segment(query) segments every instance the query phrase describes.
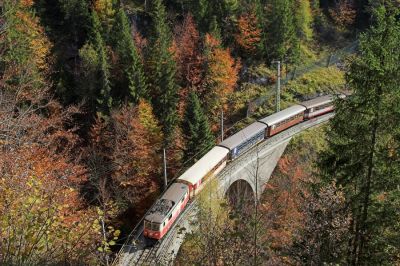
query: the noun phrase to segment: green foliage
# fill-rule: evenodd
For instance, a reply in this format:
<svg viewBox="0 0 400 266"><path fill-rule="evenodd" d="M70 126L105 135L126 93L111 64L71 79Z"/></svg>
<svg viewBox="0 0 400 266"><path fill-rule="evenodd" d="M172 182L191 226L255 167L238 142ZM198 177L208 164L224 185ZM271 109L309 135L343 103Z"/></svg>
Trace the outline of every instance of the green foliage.
<svg viewBox="0 0 400 266"><path fill-rule="evenodd" d="M295 13L296 19L295 18L296 23L297 33L298 35L302 40L309 41L312 39L313 35L312 23L313 21L313 16L310 4L310 0L296 0L296 4L295 5L296 9Z"/></svg>
<svg viewBox="0 0 400 266"><path fill-rule="evenodd" d="M301 95L312 96L318 93L335 93L343 90L345 82L345 77L344 72L333 66L333 67L317 69L317 70L305 74L299 78L292 81L289 81L284 90L284 94L289 95Z"/></svg>
<svg viewBox="0 0 400 266"><path fill-rule="evenodd" d="M95 111L104 116L108 115L112 104L110 77L107 50L103 39L101 35L101 25L96 12L92 10L91 25L88 41L85 46L81 48L80 52L86 71L83 73L84 77L82 79L81 83L84 90L84 94L87 98L88 103L92 111ZM91 77L88 81L87 77Z"/></svg>
<svg viewBox="0 0 400 266"><path fill-rule="evenodd" d="M162 126L166 144L170 143L172 141L176 126L178 122L177 108L178 98L178 86L176 80L176 66L171 49L172 45L171 37L171 33L166 21L166 12L161 0L155 0L152 4L152 18L153 22L152 29L152 36L149 54L150 54L148 62L149 74L149 87L154 111Z"/></svg>
<svg viewBox="0 0 400 266"><path fill-rule="evenodd" d="M132 38L130 27L127 16L121 7L116 15L114 27L112 33L112 41L119 61L115 67L117 72L122 72L121 75L117 75L114 79L113 85L114 89L113 93L121 104L126 98L130 103L137 104L140 98L144 98L147 93L147 89L146 78L144 72L144 68L140 56Z"/></svg>
<svg viewBox="0 0 400 266"><path fill-rule="evenodd" d="M54 45L52 51L52 59L54 63L52 75L52 82L54 85L54 91L60 100L65 104L77 103L82 101L82 91L77 71L80 67L79 50L84 44L87 38L87 33L90 27L90 7L89 0L60 0L56 1L48 0L36 0L35 3L35 11L40 17L40 21L46 30L46 33L52 41Z"/></svg>
<svg viewBox="0 0 400 266"><path fill-rule="evenodd" d="M211 131L206 117L203 111L199 100L197 96L194 92L191 92L188 97L186 109L184 115L182 126L182 131L186 145L185 144L184 158L183 156L184 161L190 160L191 161L195 160L199 158L209 150L215 143L215 141Z"/></svg>
<svg viewBox="0 0 400 266"><path fill-rule="evenodd" d="M268 40L269 48L269 58L272 60L281 60L285 59L295 63L297 62L299 55L299 40L296 33L295 14L294 4L293 0L271 0L271 9L268 16L269 21L268 25L269 29L268 28L269 35Z"/></svg>
<svg viewBox="0 0 400 266"><path fill-rule="evenodd" d="M374 12L376 23L367 33L362 35L360 39L360 56L353 61L347 79L349 86L355 92L346 101L338 101L336 115L331 124L332 129L328 135L329 150L324 154L321 167L325 178L329 180L333 178L345 188L347 200L351 206L353 214L353 226L350 231L351 237L349 244L350 253L347 259L349 263L368 264L390 264L397 261L400 250L400 242L391 242L400 237L397 225L393 221L399 221L399 213L390 211L398 207L398 200L393 200L398 194L398 187L400 183L400 133L399 126L400 110L399 106L400 94L400 25L394 14L380 5ZM387 211L383 210L384 205Z"/></svg>

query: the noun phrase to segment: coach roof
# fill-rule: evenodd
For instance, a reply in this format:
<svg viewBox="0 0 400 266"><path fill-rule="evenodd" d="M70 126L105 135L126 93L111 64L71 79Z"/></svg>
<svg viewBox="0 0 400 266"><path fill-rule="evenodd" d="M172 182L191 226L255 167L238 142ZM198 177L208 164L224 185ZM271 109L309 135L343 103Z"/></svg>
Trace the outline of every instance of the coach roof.
<svg viewBox="0 0 400 266"><path fill-rule="evenodd" d="M206 154L198 161L187 170L178 178L178 183L180 179L181 180L185 181L193 185L195 184L205 176L219 163L226 157L229 152L226 148L215 146Z"/></svg>
<svg viewBox="0 0 400 266"><path fill-rule="evenodd" d="M267 125L257 122L252 123L252 124L241 130L232 136L228 138L219 144L219 146L222 146L227 148L231 150L233 149L245 141L249 139L257 134L261 131L264 131Z"/></svg>
<svg viewBox="0 0 400 266"><path fill-rule="evenodd" d="M268 125L269 126L276 124L286 119L296 115L300 113L305 111L307 109L303 106L299 105L295 105L273 114L260 120L257 120L260 122Z"/></svg>
<svg viewBox="0 0 400 266"><path fill-rule="evenodd" d="M334 98L333 95L327 95L319 97L306 101L299 103L307 108L313 108L317 106L323 105L332 102Z"/></svg>

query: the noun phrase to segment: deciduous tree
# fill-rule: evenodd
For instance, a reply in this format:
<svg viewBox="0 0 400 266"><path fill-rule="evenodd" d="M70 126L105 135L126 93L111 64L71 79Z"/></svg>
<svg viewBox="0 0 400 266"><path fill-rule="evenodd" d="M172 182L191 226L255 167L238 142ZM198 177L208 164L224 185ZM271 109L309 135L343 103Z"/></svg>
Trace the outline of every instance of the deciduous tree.
<svg viewBox="0 0 400 266"><path fill-rule="evenodd" d="M183 22L175 27L174 34L175 52L178 68L178 77L182 86L179 95L180 96L179 109L181 114L183 113L185 102L190 91L199 91L204 77L204 57L201 52L201 40L192 16L189 12L185 17Z"/></svg>
<svg viewBox="0 0 400 266"><path fill-rule="evenodd" d="M0 38L0 56L1 72L0 88L21 93L19 97L33 97L37 90L41 89L46 84L49 72L51 69L50 50L52 46L32 9L32 2L26 1L9 0L2 2L2 16L4 20Z"/></svg>
<svg viewBox="0 0 400 266"><path fill-rule="evenodd" d="M237 25L238 29L238 33L235 35L235 39L237 43L238 43L240 47L246 54L251 55L256 53L261 44L262 38L262 34L259 22L256 15L254 11L243 14L239 17Z"/></svg>
<svg viewBox="0 0 400 266"><path fill-rule="evenodd" d="M206 72L204 90L202 97L207 103L207 110L215 117L218 112L223 108L226 108L225 104L226 104L228 95L232 93L236 85L238 78L238 74L240 67L240 62L235 60L231 55L229 48L225 49L221 46L220 40L209 34L206 34L205 38L207 71Z"/></svg>
<svg viewBox="0 0 400 266"><path fill-rule="evenodd" d="M159 177L161 172L162 158L159 154L162 144L163 139L161 130L153 114L151 106L148 102L141 100L137 106L124 105L120 110L112 112L111 117L106 121L98 118L91 131L91 146L86 155L86 160L90 169L90 183L87 184L86 190L91 193L92 200L110 201L115 202L124 211L128 208L133 208L138 219L152 203L159 189Z"/></svg>

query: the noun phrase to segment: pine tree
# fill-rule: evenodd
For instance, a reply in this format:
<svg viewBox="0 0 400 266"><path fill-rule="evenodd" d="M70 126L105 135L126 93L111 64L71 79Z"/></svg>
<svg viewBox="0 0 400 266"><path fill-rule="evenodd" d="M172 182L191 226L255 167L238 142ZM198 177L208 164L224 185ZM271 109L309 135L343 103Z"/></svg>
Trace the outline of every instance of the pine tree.
<svg viewBox="0 0 400 266"><path fill-rule="evenodd" d="M117 54L119 61L116 66L117 70L123 74L117 78L114 83L114 93L120 102L121 102L128 98L128 102L135 104L139 102L139 98L145 98L147 91L147 87L143 64L137 49L133 41L127 16L121 7L116 16L113 32L112 40L115 48L115 53Z"/></svg>
<svg viewBox="0 0 400 266"><path fill-rule="evenodd" d="M214 138L212 134L206 117L202 109L198 96L193 91L189 95L182 125L182 131L186 144L183 158L185 162L188 161L192 161L199 158L212 147L215 143Z"/></svg>
<svg viewBox="0 0 400 266"><path fill-rule="evenodd" d="M376 24L367 33L362 35L360 39L361 56L352 62L347 78L349 86L355 92L347 100L338 102L336 115L331 124L331 129L328 133L329 150L323 154L320 167L324 176L327 180L336 179L338 184L345 188L347 199L352 209L351 240L348 251L348 265L388 265L398 258L400 250L400 242L399 225L400 213L392 210L400 208L400 194L398 188L400 184L400 82L400 24L396 17L381 6L374 13Z"/></svg>
<svg viewBox="0 0 400 266"><path fill-rule="evenodd" d="M178 86L176 82L176 64L171 50L172 42L172 38L170 30L166 22L166 12L161 0L155 0L152 4L153 31L150 48L149 52L150 56L148 64L149 68L149 84L153 107L156 115L162 126L164 137L165 135L165 144L170 143L173 137L178 120L177 110L178 96Z"/></svg>
<svg viewBox="0 0 400 266"><path fill-rule="evenodd" d="M269 26L268 24L269 36L268 41L270 49L269 56L269 60L282 60L284 59L289 60L294 63L298 60L299 46L299 41L296 35L295 20L294 5L293 0L271 0L271 8L269 16Z"/></svg>
<svg viewBox="0 0 400 266"><path fill-rule="evenodd" d="M86 89L85 96L87 96L91 107L95 106L95 111L102 115L108 115L112 104L110 78L108 59L105 43L101 35L101 24L95 11L92 11L91 21L92 23L89 35L88 41L80 51L80 55L83 60L84 65L93 72L85 73L82 84ZM91 76L92 80L87 80L86 76Z"/></svg>

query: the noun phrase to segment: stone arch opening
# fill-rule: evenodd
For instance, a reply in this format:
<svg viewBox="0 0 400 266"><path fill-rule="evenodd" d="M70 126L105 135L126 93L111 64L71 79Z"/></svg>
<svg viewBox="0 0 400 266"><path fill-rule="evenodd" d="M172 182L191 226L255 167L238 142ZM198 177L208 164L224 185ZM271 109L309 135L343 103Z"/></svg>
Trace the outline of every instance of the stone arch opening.
<svg viewBox="0 0 400 266"><path fill-rule="evenodd" d="M238 211L248 212L252 210L254 206L255 200L255 196L253 190L251 186L246 180L240 179L231 184L231 185L226 192L225 196L228 200L228 201L233 208Z"/></svg>

